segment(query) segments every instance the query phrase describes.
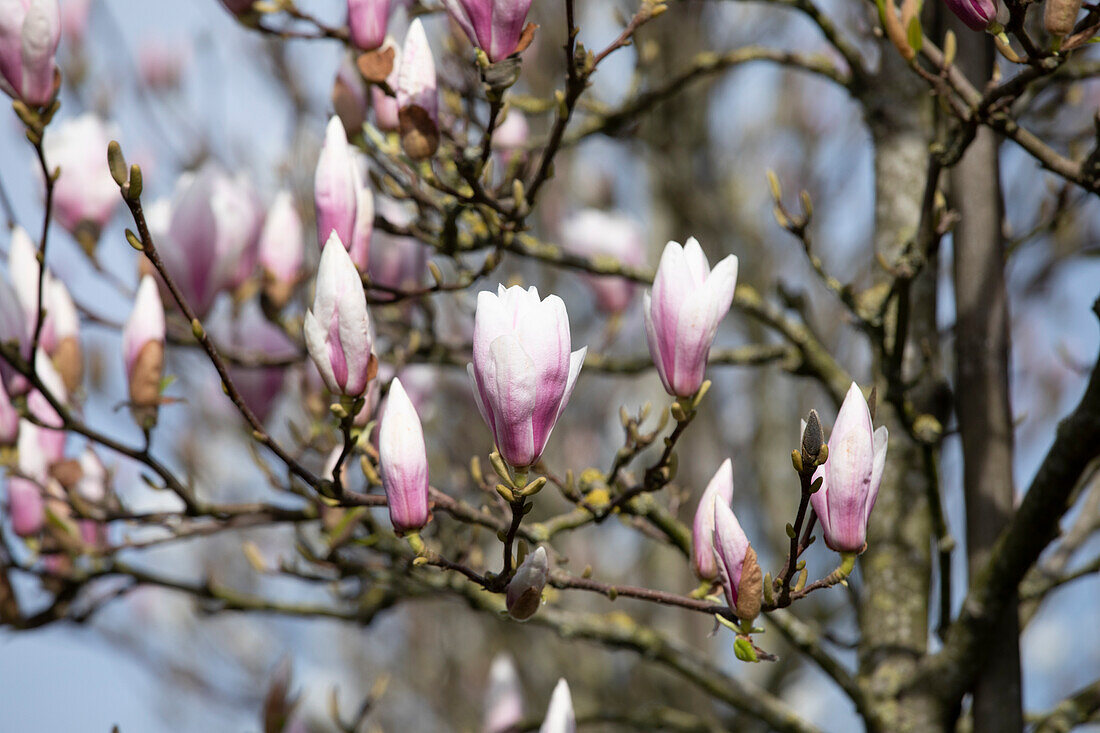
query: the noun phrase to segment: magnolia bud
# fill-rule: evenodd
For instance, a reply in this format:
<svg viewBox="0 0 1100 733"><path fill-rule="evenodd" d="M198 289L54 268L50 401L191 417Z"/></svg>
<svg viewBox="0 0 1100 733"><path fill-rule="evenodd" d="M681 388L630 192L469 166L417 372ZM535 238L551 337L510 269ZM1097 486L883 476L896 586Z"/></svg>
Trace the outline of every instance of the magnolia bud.
<svg viewBox="0 0 1100 733"><path fill-rule="evenodd" d="M371 50L377 48L382 44L385 37L391 3L390 0L347 0L349 30L351 39L355 45L364 50Z"/></svg>
<svg viewBox="0 0 1100 733"><path fill-rule="evenodd" d="M538 733L576 733L576 721L569 686L563 677L558 682L552 694L545 718Z"/></svg>
<svg viewBox="0 0 1100 733"><path fill-rule="evenodd" d="M444 5L452 17L464 31L471 43L483 50L490 61L496 63L518 51L525 24L526 17L532 0L444 0Z"/></svg>
<svg viewBox="0 0 1100 733"><path fill-rule="evenodd" d="M133 310L124 328L122 340L124 360L129 385L130 403L138 422L145 426L155 423L156 409L160 402L161 382L163 371L165 328L164 311L156 283L151 276L143 276L138 289Z"/></svg>
<svg viewBox="0 0 1100 733"><path fill-rule="evenodd" d="M0 20L0 88L9 95L34 107L44 107L54 97L57 75L55 56L61 33L61 20L58 0L23 0L4 3Z"/></svg>
<svg viewBox="0 0 1100 733"><path fill-rule="evenodd" d="M398 74L396 91L402 147L410 158L421 160L431 157L437 150L440 139L438 120L438 97L435 65L430 46L421 22L418 17L410 24L403 47L401 64Z"/></svg>
<svg viewBox="0 0 1100 733"><path fill-rule="evenodd" d="M395 529L402 533L421 529L429 521L429 479L427 455L422 428L418 414L398 378L394 378L391 383L379 430L379 442L380 470L387 498L390 517Z"/></svg>
<svg viewBox="0 0 1100 733"><path fill-rule="evenodd" d="M509 614L516 620L523 621L534 615L540 606L542 593L547 581L549 570L545 549L541 546L526 557L507 586L506 593L506 606Z"/></svg>

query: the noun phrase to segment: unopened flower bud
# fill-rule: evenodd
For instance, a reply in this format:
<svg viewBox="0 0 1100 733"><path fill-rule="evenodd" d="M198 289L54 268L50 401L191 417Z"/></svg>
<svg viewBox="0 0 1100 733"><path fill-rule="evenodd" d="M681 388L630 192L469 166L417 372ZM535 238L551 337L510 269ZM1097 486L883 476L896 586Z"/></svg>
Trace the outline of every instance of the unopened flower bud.
<svg viewBox="0 0 1100 733"><path fill-rule="evenodd" d="M984 31L996 18L998 10L997 0L945 0L949 9L973 31Z"/></svg>
<svg viewBox="0 0 1100 733"><path fill-rule="evenodd" d="M472 44L483 50L491 62L496 63L517 52L524 29L526 17L532 0L444 0L444 6L466 34Z"/></svg>
<svg viewBox="0 0 1100 733"><path fill-rule="evenodd" d="M380 471L387 498L390 517L395 529L400 533L418 530L429 521L429 477L427 456L421 421L399 378L394 378L391 383L379 430Z"/></svg>
<svg viewBox="0 0 1100 733"><path fill-rule="evenodd" d="M281 191L275 198L268 212L259 240L258 259L264 275L263 289L264 296L278 310L285 306L291 296L300 276L303 257L303 239L302 224L289 191Z"/></svg>
<svg viewBox="0 0 1100 733"><path fill-rule="evenodd" d="M382 44L385 37L391 3L390 0L348 0L347 5L349 30L351 39L356 46L366 51L378 48Z"/></svg>
<svg viewBox="0 0 1100 733"><path fill-rule="evenodd" d="M42 107L49 103L55 92L57 69L55 57L61 34L61 20L58 0L16 0L4 3L0 16L0 88L9 95L33 107Z"/></svg>
<svg viewBox="0 0 1100 733"><path fill-rule="evenodd" d="M488 688L486 694L483 733L506 733L512 730L522 722L524 713L523 694L516 669L511 657L506 654L499 654L494 659L490 668Z"/></svg>
<svg viewBox="0 0 1100 733"><path fill-rule="evenodd" d="M829 439L828 459L815 471L814 480L821 480L820 488L811 497L811 502L820 522L826 545L837 552L861 552L865 549L867 524L880 487L885 466L888 438L887 427L874 428L867 403L857 384L853 383L844 399Z"/></svg>
<svg viewBox="0 0 1100 733"><path fill-rule="evenodd" d="M313 308L305 313L304 334L308 352L330 391L334 394L358 397L364 393L377 368L377 363L371 352L372 342L371 325L361 280L358 272L338 236L333 232L324 248L318 271Z"/></svg>
<svg viewBox="0 0 1100 733"><path fill-rule="evenodd" d="M727 458L720 466L706 488L698 504L693 523L693 560L696 573L703 580L714 580L718 575L718 568L714 554L715 503L720 502L728 507L732 499L734 486L731 460Z"/></svg>
<svg viewBox="0 0 1100 733"><path fill-rule="evenodd" d="M8 506L13 530L17 536L26 537L35 535L43 528L45 521L45 504L41 489L37 483L29 479L18 476L11 476L7 482Z"/></svg>
<svg viewBox="0 0 1100 733"><path fill-rule="evenodd" d="M156 283L151 276L143 276L138 289L133 310L123 330L122 343L125 367L129 385L130 402L140 423L147 424L150 417L155 421L155 411L160 402L161 381L163 373L165 326L164 311Z"/></svg>
<svg viewBox="0 0 1100 733"><path fill-rule="evenodd" d="M527 620L537 612L541 603L542 592L547 582L549 571L548 561L544 547L540 547L526 557L508 584L506 591L506 606L509 614L515 619L521 621Z"/></svg>
<svg viewBox="0 0 1100 733"><path fill-rule="evenodd" d="M410 24L405 40L401 56L401 65L398 73L396 91L402 147L410 158L417 160L427 159L435 153L439 145L438 100L436 70L430 46L421 22L418 17Z"/></svg>
<svg viewBox="0 0 1100 733"><path fill-rule="evenodd" d="M552 694L545 718L539 729L539 733L576 733L576 721L569 686L563 677L558 682Z"/></svg>

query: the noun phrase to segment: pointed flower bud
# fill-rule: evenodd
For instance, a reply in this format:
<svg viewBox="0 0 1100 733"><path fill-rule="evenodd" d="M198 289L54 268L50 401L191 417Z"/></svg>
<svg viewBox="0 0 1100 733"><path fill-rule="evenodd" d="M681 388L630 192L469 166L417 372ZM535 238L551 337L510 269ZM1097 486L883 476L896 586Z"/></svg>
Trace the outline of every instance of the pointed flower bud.
<svg viewBox="0 0 1100 733"><path fill-rule="evenodd" d="M16 99L20 99L32 107L42 107L49 103L55 91L55 77L57 69L55 57L61 34L60 10L58 0L0 0L0 89Z"/></svg>
<svg viewBox="0 0 1100 733"><path fill-rule="evenodd" d="M61 168L53 190L53 206L57 220L70 234L94 244L104 226L108 223L121 199L118 186L112 178L104 153L111 139L118 137L118 130L106 125L95 114L88 113L60 123L44 139L44 154L50 169Z"/></svg>
<svg viewBox="0 0 1100 733"><path fill-rule="evenodd" d="M426 449L420 418L398 378L394 378L391 383L379 430L380 470L392 524L399 533L418 530L429 521L428 497L429 479Z"/></svg>
<svg viewBox="0 0 1100 733"><path fill-rule="evenodd" d="M640 226L633 219L595 209L585 209L571 217L563 224L562 233L563 246L568 250L587 257L609 256L628 266L638 267L645 263L645 243ZM620 313L628 307L635 291L635 283L625 278L614 276L596 276L590 275L585 277L597 298L597 306L609 313Z"/></svg>
<svg viewBox="0 0 1100 733"><path fill-rule="evenodd" d="M310 356L330 391L338 395L357 397L363 394L377 366L371 353L372 342L371 325L360 275L338 236L333 232L323 250L317 276L315 297L312 309L306 312L304 327L306 345Z"/></svg>
<svg viewBox="0 0 1100 733"><path fill-rule="evenodd" d="M348 0L347 5L350 36L355 45L365 51L373 50L381 46L385 38L391 3L390 0Z"/></svg>
<svg viewBox="0 0 1100 733"><path fill-rule="evenodd" d="M473 362L467 367L477 405L494 438L503 459L513 467L527 467L537 462L573 390L587 351L587 346L571 354L568 317L564 302L554 294L541 301L536 288L506 287L499 285L497 294L484 290L478 295L473 342Z"/></svg>
<svg viewBox="0 0 1100 733"><path fill-rule="evenodd" d="M516 52L523 32L527 14L532 0L444 0L445 7L467 36L471 43L482 49L493 63L500 61Z"/></svg>
<svg viewBox="0 0 1100 733"><path fill-rule="evenodd" d="M714 501L714 537L713 544L714 554L728 604L733 609L737 609L745 560L750 551L750 544L735 515L729 505L721 501Z"/></svg>
<svg viewBox="0 0 1100 733"><path fill-rule="evenodd" d="M75 487L76 492L87 501L94 503L102 502L107 497L107 486L108 474L106 468L90 445L84 451L79 458L80 476Z"/></svg>
<svg viewBox="0 0 1100 733"><path fill-rule="evenodd" d="M165 328L165 321L163 307L155 280L147 274L142 279L138 289L133 310L123 330L122 343L125 367L128 380L131 405L136 408L156 408L160 401L160 388L163 371Z"/></svg>
<svg viewBox="0 0 1100 733"><path fill-rule="evenodd" d="M545 718L538 733L576 733L576 721L569 686L563 677L558 682L552 694Z"/></svg>
<svg viewBox="0 0 1100 733"><path fill-rule="evenodd" d="M693 560L696 573L703 580L714 580L718 575L718 567L715 560L713 547L715 519L715 503L720 502L729 507L733 493L733 484L732 461L727 458L720 466L706 488L698 504L693 523Z"/></svg>
<svg viewBox="0 0 1100 733"><path fill-rule="evenodd" d="M488 687L485 698L485 713L482 733L508 733L523 721L524 708L522 687L513 660L509 655L502 653L495 657L490 667Z"/></svg>
<svg viewBox="0 0 1100 733"><path fill-rule="evenodd" d="M12 476L7 481L8 505L13 530L19 537L28 537L37 534L43 527L45 523L45 503L40 486L32 480L18 476Z"/></svg>
<svg viewBox="0 0 1100 733"><path fill-rule="evenodd" d="M269 210L261 232L258 247L258 259L264 275L264 295L279 309L286 305L300 276L303 259L303 234L301 221L289 191L281 191L276 196Z"/></svg>
<svg viewBox="0 0 1100 733"><path fill-rule="evenodd" d="M998 10L997 0L945 0L949 9L973 31L984 31L996 18Z"/></svg>
<svg viewBox="0 0 1100 733"><path fill-rule="evenodd" d="M506 608L513 619L525 621L537 612L541 603L542 592L548 579L549 567L545 549L540 546L534 552L527 555L508 585L506 591Z"/></svg>
<svg viewBox="0 0 1100 733"><path fill-rule="evenodd" d="M826 545L835 551L860 553L865 549L867 523L877 497L885 466L888 438L888 432L885 426L874 429L867 403L858 385L853 382L842 404L828 442L828 459L815 473L814 480L821 479L821 487L811 497L811 502L820 522Z"/></svg>
<svg viewBox="0 0 1100 733"><path fill-rule="evenodd" d="M367 267L374 211L372 193L362 182L361 164L348 141L343 125L338 117L333 116L327 125L325 139L315 172L315 200L318 242L326 243L334 231L348 249L354 263L361 271Z"/></svg>
<svg viewBox="0 0 1100 733"><path fill-rule="evenodd" d="M430 46L421 22L418 17L410 24L404 43L397 80L396 93L402 146L408 156L415 160L427 159L435 153L439 145L438 104L436 69Z"/></svg>
<svg viewBox="0 0 1100 733"><path fill-rule="evenodd" d="M682 397L691 396L699 389L703 381L708 357L719 323L731 306L737 279L738 259L731 254L719 262L712 271L698 241L691 237L684 246L669 241L662 255L651 291L644 295L644 312L648 346L661 380L669 394Z"/></svg>

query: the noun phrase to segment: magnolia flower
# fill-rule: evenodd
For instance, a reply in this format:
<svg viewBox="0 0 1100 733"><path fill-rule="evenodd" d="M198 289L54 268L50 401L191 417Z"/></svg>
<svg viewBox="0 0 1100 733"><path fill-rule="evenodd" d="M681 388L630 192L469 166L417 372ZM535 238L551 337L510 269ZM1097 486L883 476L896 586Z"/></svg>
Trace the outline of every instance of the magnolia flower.
<svg viewBox="0 0 1100 733"><path fill-rule="evenodd" d="M83 361L79 330L79 316L68 290L60 280L51 277L46 279L44 301L47 317L51 324L53 342L47 346L43 344L62 380L67 391L72 392L81 384L83 375Z"/></svg>
<svg viewBox="0 0 1100 733"><path fill-rule="evenodd" d="M541 602L542 592L547 582L549 570L547 557L544 548L540 546L534 552L527 555L506 588L506 607L509 614L515 619L521 621L527 620L537 612Z"/></svg>
<svg viewBox="0 0 1100 733"><path fill-rule="evenodd" d="M820 487L810 498L821 525L826 545L837 552L860 553L865 549L867 523L879 490L885 466L888 438L888 431L884 425L874 430L867 402L858 386L853 382L842 404L828 442L828 459L815 473L813 478L822 480Z"/></svg>
<svg viewBox="0 0 1100 733"><path fill-rule="evenodd" d="M354 44L363 50L372 50L381 46L386 34L386 28L391 4L390 0L347 0L350 37Z"/></svg>
<svg viewBox="0 0 1100 733"><path fill-rule="evenodd" d="M290 193L284 190L277 194L267 214L258 242L258 260L264 276L263 293L278 310L287 304L299 279L303 260L303 237L302 224Z"/></svg>
<svg viewBox="0 0 1100 733"><path fill-rule="evenodd" d="M420 160L431 157L439 146L438 101L436 71L431 49L421 22L418 17L410 25L404 42L397 79L396 92L402 147L411 159Z"/></svg>
<svg viewBox="0 0 1100 733"><path fill-rule="evenodd" d="M524 708L522 688L514 663L509 655L501 653L495 657L490 667L488 687L485 698L485 712L482 733L506 733L516 727L523 719Z"/></svg>
<svg viewBox="0 0 1100 733"><path fill-rule="evenodd" d="M156 283L151 276L147 275L142 278L137 291L133 310L123 329L122 344L125 368L129 384L130 403L132 407L153 411L159 404L164 355L165 320L163 307Z"/></svg>
<svg viewBox="0 0 1100 733"><path fill-rule="evenodd" d="M525 290L517 285L507 289L500 285L497 294L484 290L478 294L473 342L473 360L468 369L477 406L494 437L497 447L505 461L515 467L527 467L538 461L550 435L571 394L585 357L587 346L571 354L568 318L564 302L554 294L541 301L536 287Z"/></svg>
<svg viewBox="0 0 1100 733"><path fill-rule="evenodd" d="M257 246L263 215L258 199L246 176L231 177L211 163L196 171L180 176L171 202L156 202L146 214L149 227L158 243L158 250L166 268L189 304L200 318L206 315L220 291L236 289L252 273L257 257Z"/></svg>
<svg viewBox="0 0 1100 733"><path fill-rule="evenodd" d="M10 514L13 530L17 536L28 537L37 534L43 527L45 523L45 503L40 486L34 481L18 476L12 476L7 480L8 498L8 509Z"/></svg>
<svg viewBox="0 0 1100 733"><path fill-rule="evenodd" d="M346 244L354 264L361 270L367 266L374 213L373 196L369 188L363 184L359 161L348 142L343 125L338 117L333 116L327 125L325 139L315 172L315 199L318 243L327 243L332 233L336 234L341 242Z"/></svg>
<svg viewBox="0 0 1100 733"><path fill-rule="evenodd" d="M14 292L22 310L22 332L29 337L33 336L39 317L39 304L38 292L40 276L36 245L32 241L28 233L21 227L17 226L12 230L8 260L9 273L12 280ZM47 310L39 331L39 345L45 349L52 347L54 340L53 320ZM52 277L48 270L41 279L46 282ZM41 306L46 306L44 294Z"/></svg>
<svg viewBox="0 0 1100 733"><path fill-rule="evenodd" d="M707 486L698 504L693 523L693 559L696 575L705 580L714 580L718 575L718 568L714 555L713 542L714 544L715 508L716 502L729 506L733 493L733 485L732 462L727 458L721 465Z"/></svg>
<svg viewBox="0 0 1100 733"><path fill-rule="evenodd" d="M713 545L714 555L729 607L737 610L745 561L751 549L750 544L730 506L722 501L716 500L712 502L714 509L714 528Z"/></svg>
<svg viewBox="0 0 1100 733"><path fill-rule="evenodd" d="M684 246L672 241L667 244L661 258L651 291L644 295L644 310L648 347L662 382L671 395L685 397L695 394L703 382L708 355L720 321L730 309L736 284L738 259L732 255L726 257L711 270L706 257L697 241L691 237Z"/></svg>
<svg viewBox="0 0 1100 733"><path fill-rule="evenodd" d="M531 0L444 0L445 7L473 44L481 48L493 63L500 61L516 52L522 35Z"/></svg>
<svg viewBox="0 0 1100 733"><path fill-rule="evenodd" d="M392 524L399 533L419 530L429 521L429 479L426 449L421 423L416 411L398 378L394 378L391 383L379 430L379 446L380 470Z"/></svg>
<svg viewBox="0 0 1100 733"><path fill-rule="evenodd" d="M50 169L60 168L60 175L55 182L53 192L53 209L58 221L68 232L93 244L98 238L100 232L109 221L117 204L121 201L118 184L113 180L104 154L111 139L117 136L117 130L107 127L95 114L87 113L76 118L64 121L53 127L43 142L45 158Z"/></svg>
<svg viewBox="0 0 1100 733"><path fill-rule="evenodd" d="M0 0L0 89L15 99L19 99L33 107L42 107L49 103L54 95L57 70L55 56L61 33L61 21L58 0Z"/></svg>
<svg viewBox="0 0 1100 733"><path fill-rule="evenodd" d="M997 0L946 0L947 7L973 31L984 31L996 18L998 10Z"/></svg>
<svg viewBox="0 0 1100 733"><path fill-rule="evenodd" d="M576 733L576 721L569 686L563 677L558 682L553 691L546 715L538 733Z"/></svg>
<svg viewBox="0 0 1100 733"><path fill-rule="evenodd" d="M626 265L636 267L645 263L645 243L641 229L635 221L624 216L609 213L596 209L585 209L570 217L562 226L563 245L570 251L589 257L609 256ZM586 279L596 296L598 306L608 313L620 313L630 305L635 289L635 283L625 278L617 276L599 276L587 275Z"/></svg>
<svg viewBox="0 0 1100 733"><path fill-rule="evenodd" d="M363 394L376 369L376 363L371 353L372 339L370 321L360 275L335 231L324 246L318 271L315 296L312 309L306 313L304 327L306 345L310 356L330 391L335 394L357 397Z"/></svg>

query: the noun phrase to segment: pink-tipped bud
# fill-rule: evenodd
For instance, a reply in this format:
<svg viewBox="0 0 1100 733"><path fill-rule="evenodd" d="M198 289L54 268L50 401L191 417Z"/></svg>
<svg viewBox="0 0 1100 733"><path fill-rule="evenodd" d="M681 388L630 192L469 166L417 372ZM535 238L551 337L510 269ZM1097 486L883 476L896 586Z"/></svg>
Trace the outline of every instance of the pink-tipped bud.
<svg viewBox="0 0 1100 733"><path fill-rule="evenodd" d="M949 9L973 31L984 31L996 18L998 11L998 5L997 0L945 0Z"/></svg>
<svg viewBox="0 0 1100 733"><path fill-rule="evenodd" d="M41 489L38 484L31 480L17 476L13 476L8 479L8 507L14 533L19 536L28 537L37 534L43 527L45 523L45 504Z"/></svg>
<svg viewBox="0 0 1100 733"><path fill-rule="evenodd" d="M738 601L745 560L750 548L750 544L734 513L728 504L716 500L712 502L714 509L713 552L729 606L736 609Z"/></svg>
<svg viewBox="0 0 1100 733"><path fill-rule="evenodd" d="M585 357L587 346L571 354L568 316L564 303L556 294L541 300L536 288L506 287L499 285L497 293L483 291L479 293L475 317L472 363L467 367L478 408L493 436L503 459L513 467L527 467L537 462L572 392Z"/></svg>
<svg viewBox="0 0 1100 733"><path fill-rule="evenodd" d="M663 252L651 291L644 295L644 312L648 346L659 375L668 393L674 396L686 397L696 394L703 382L709 352L720 322L731 306L737 279L738 259L731 254L719 262L712 271L706 257L697 241L692 237L683 246L670 241Z"/></svg>
<svg viewBox="0 0 1100 733"><path fill-rule="evenodd" d="M260 236L258 248L258 259L263 272L263 291L266 298L278 309L284 307L289 300L300 277L304 252L302 223L289 191L281 191L276 196L269 210Z"/></svg>
<svg viewBox="0 0 1100 733"><path fill-rule="evenodd" d="M9 95L33 107L41 107L48 104L55 94L57 69L55 57L61 34L61 21L58 0L5 0L0 7L0 88Z"/></svg>
<svg viewBox="0 0 1100 733"><path fill-rule="evenodd" d="M493 63L498 62L517 52L524 29L526 17L532 0L444 0L445 7L473 44L482 49Z"/></svg>
<svg viewBox="0 0 1100 733"><path fill-rule="evenodd" d="M539 729L539 733L576 733L576 722L570 690L566 681L563 677L558 682L553 691L544 721Z"/></svg>
<svg viewBox="0 0 1100 733"><path fill-rule="evenodd" d="M357 397L363 394L378 368L371 352L372 341L370 321L360 275L338 236L333 232L323 250L317 276L315 297L312 309L305 314L304 335L309 354L330 391L338 395Z"/></svg>
<svg viewBox="0 0 1100 733"><path fill-rule="evenodd" d="M821 486L810 498L820 523L826 545L835 551L860 553L865 549L867 523L877 497L885 467L888 438L888 431L884 425L874 430L867 402L857 384L853 382L842 404L828 442L828 459L815 473L814 480L821 479Z"/></svg>
<svg viewBox="0 0 1100 733"><path fill-rule="evenodd" d="M595 209L585 209L572 216L562 225L562 243L568 250L587 257L611 256L624 265L635 267L641 266L645 260L645 243L641 228L633 219ZM607 313L621 313L630 305L636 288L635 283L625 278L616 276L590 276L585 277L596 296L598 306Z"/></svg>
<svg viewBox="0 0 1100 733"><path fill-rule="evenodd" d="M417 18L410 24L403 47L397 81L396 91L402 147L408 156L416 161L430 158L438 149L440 138L438 119L438 99L435 63L421 20Z"/></svg>
<svg viewBox="0 0 1100 733"><path fill-rule="evenodd" d="M351 39L356 46L365 51L373 50L381 46L385 38L391 3L390 0L348 0L347 4L348 14L348 22Z"/></svg>
<svg viewBox="0 0 1100 733"><path fill-rule="evenodd" d="M334 232L349 251L353 262L361 271L367 267L374 212L372 193L363 183L360 168L361 164L348 142L342 122L334 115L327 124L325 140L315 172L315 201L318 241L323 246Z"/></svg>
<svg viewBox="0 0 1100 733"><path fill-rule="evenodd" d="M391 383L379 430L380 471L388 503L390 518L395 530L400 533L419 530L429 521L428 497L429 479L426 449L420 418L399 380L395 377Z"/></svg>
<svg viewBox="0 0 1100 733"><path fill-rule="evenodd" d="M540 546L526 557L508 584L506 591L506 607L510 617L524 622L537 612L541 604L542 592L547 582L549 571L548 560L544 548Z"/></svg>
<svg viewBox="0 0 1100 733"><path fill-rule="evenodd" d="M155 410L159 406L164 356L165 322L163 306L156 283L151 276L147 275L142 278L138 288L133 310L123 329L122 344L125 368L128 380L131 407Z"/></svg>
<svg viewBox="0 0 1100 733"><path fill-rule="evenodd" d="M719 502L729 507L733 493L733 483L732 462L727 458L720 466L706 488L698 504L693 523L693 560L695 571L700 578L706 580L714 580L719 573L714 554L715 503Z"/></svg>
<svg viewBox="0 0 1100 733"><path fill-rule="evenodd" d="M493 660L490 669L488 686L485 697L485 711L482 733L508 733L522 722L524 713L523 692L513 659L508 654L498 654Z"/></svg>

